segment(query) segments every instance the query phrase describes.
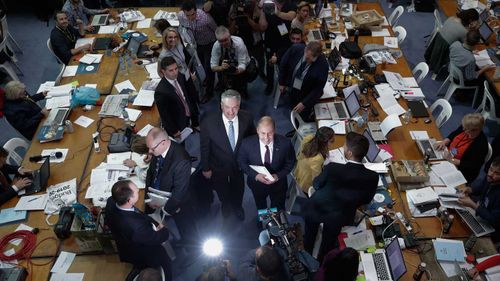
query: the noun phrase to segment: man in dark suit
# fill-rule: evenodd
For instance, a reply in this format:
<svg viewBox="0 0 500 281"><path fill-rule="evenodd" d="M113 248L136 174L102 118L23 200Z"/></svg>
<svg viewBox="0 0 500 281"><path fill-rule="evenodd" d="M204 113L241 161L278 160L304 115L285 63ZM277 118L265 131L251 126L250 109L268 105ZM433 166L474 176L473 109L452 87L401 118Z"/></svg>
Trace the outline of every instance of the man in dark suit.
<svg viewBox="0 0 500 281"><path fill-rule="evenodd" d="M31 171L15 166L5 164L8 156L8 151L1 147L0 148L0 205L4 204L12 198L17 196L19 190L23 189L32 183L31 179L24 177L19 176L26 174L31 173ZM8 175L16 175L12 181Z"/></svg>
<svg viewBox="0 0 500 281"><path fill-rule="evenodd" d="M154 209L162 209L163 214L172 216L176 224L182 239L182 245L187 251L196 250L199 242L192 194L190 187L191 165L190 157L182 146L170 140L165 130L158 128L151 129L146 138L146 143L149 149L149 153L154 156L149 167L146 178L146 193L151 188L171 193L170 197L164 206L159 206L149 203L146 208L146 213L152 213Z"/></svg>
<svg viewBox="0 0 500 281"><path fill-rule="evenodd" d="M248 112L240 110L241 97L239 93L230 89L221 94L221 108L222 112L216 111L210 113L205 116L201 123L201 162L202 172L205 178L211 181L217 193L222 205L222 215L227 218L232 210L239 220L244 220L244 211L242 207L242 202L244 191L244 181L243 174L237 163L237 157L238 151L243 139L256 133L252 115Z"/></svg>
<svg viewBox="0 0 500 281"><path fill-rule="evenodd" d="M175 138L179 138L183 129L190 126L199 129L198 114L199 116L198 104L196 91L192 80L186 81L183 75L179 75L177 64L173 57L164 57L160 63L160 72L164 75L155 91L154 98L156 104L161 118L162 126L167 132L171 136Z"/></svg>
<svg viewBox="0 0 500 281"><path fill-rule="evenodd" d="M284 211L287 187L287 176L293 168L296 161L294 149L289 139L283 136L274 133L275 129L275 125L273 119L268 116L264 116L259 120L257 128L257 135L248 137L243 140L238 155L238 162L241 168L247 176L247 183L253 194L256 205L258 210L267 208L267 197L269 196L271 200L271 207L276 207L280 210ZM258 173L250 167L250 165L265 166L273 178L267 178L263 173Z"/></svg>
<svg viewBox="0 0 500 281"><path fill-rule="evenodd" d="M343 147L344 151L344 155L347 160L347 164L331 163L325 166L321 174L314 179L313 183L313 187L316 191L312 196L306 209L305 220L305 234L304 245L307 252L312 253L313 247L319 224L324 222L323 231L323 237L318 260L321 261L323 256L335 247L337 237L342 227L353 223L356 209L362 205L367 204L372 200L377 188L378 182L378 174L365 168L361 162L368 150L369 146L368 140L362 135L350 131L346 136L346 140Z"/></svg>
<svg viewBox="0 0 500 281"><path fill-rule="evenodd" d="M122 180L114 184L112 188L112 196L108 199L105 210L105 223L110 229L113 237L116 242L120 259L123 262L127 262L133 264L138 274L141 269L149 267L157 267L161 266L165 274L166 280L172 280L170 260L162 244L169 239L169 231L160 223L158 223L135 207L139 197L139 191L136 185L132 182L128 180Z"/></svg>
<svg viewBox="0 0 500 281"><path fill-rule="evenodd" d="M291 106L292 110L298 112L304 120L314 120L312 115L314 106L323 94L323 89L328 77L329 66L323 53L321 43L316 40L305 45L301 44L295 44L287 50L281 59L279 75L279 83L281 92L284 93L285 91L289 93Z"/></svg>

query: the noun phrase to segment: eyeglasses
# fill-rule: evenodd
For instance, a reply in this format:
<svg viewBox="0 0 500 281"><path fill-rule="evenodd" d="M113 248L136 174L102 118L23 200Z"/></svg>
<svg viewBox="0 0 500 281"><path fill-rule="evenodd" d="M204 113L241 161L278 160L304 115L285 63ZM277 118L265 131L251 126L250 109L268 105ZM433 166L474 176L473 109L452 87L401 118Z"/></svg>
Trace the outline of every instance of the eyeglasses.
<svg viewBox="0 0 500 281"><path fill-rule="evenodd" d="M155 151L156 149L161 143L165 141L165 139L162 140L156 144L153 148L149 149L152 151Z"/></svg>

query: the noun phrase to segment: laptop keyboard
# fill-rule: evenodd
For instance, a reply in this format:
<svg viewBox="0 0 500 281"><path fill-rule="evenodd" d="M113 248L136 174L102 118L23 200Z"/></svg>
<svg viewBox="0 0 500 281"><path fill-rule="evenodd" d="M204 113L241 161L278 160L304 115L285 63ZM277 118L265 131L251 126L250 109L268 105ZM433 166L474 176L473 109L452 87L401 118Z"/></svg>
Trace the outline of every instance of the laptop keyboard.
<svg viewBox="0 0 500 281"><path fill-rule="evenodd" d="M457 211L466 222L475 234L480 234L486 231L476 219L469 211L465 210L457 209Z"/></svg>
<svg viewBox="0 0 500 281"><path fill-rule="evenodd" d="M420 142L422 146L423 152L424 154L427 151L429 151L429 157L432 159L436 159L437 157L432 146L432 145L429 140L421 140Z"/></svg>
<svg viewBox="0 0 500 281"><path fill-rule="evenodd" d="M342 104L343 103L334 103L334 105L336 109L337 113L340 119L341 118L346 118L347 116L347 115Z"/></svg>
<svg viewBox="0 0 500 281"><path fill-rule="evenodd" d="M66 110L59 110L57 113L57 114L54 119L54 122L57 124L62 124L63 120L64 121L66 113Z"/></svg>
<svg viewBox="0 0 500 281"><path fill-rule="evenodd" d="M389 280L391 279L385 263L384 254L382 253L373 253L372 255L376 270L378 279L381 280Z"/></svg>
<svg viewBox="0 0 500 281"><path fill-rule="evenodd" d="M106 21L107 17L103 16L101 17L100 18L98 22L100 23L98 24L104 24Z"/></svg>
<svg viewBox="0 0 500 281"><path fill-rule="evenodd" d="M313 36L315 40L321 40L321 35L320 31L316 30L311 31L313 32Z"/></svg>

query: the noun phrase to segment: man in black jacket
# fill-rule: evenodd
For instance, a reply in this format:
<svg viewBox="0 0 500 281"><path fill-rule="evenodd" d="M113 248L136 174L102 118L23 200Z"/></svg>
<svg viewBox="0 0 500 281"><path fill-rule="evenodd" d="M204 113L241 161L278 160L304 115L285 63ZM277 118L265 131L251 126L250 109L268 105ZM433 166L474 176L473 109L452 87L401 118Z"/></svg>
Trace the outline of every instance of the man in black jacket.
<svg viewBox="0 0 500 281"><path fill-rule="evenodd" d="M18 191L24 188L32 183L30 179L26 177L20 177L20 175L31 173L31 171L15 166L10 165L6 164L6 160L8 156L8 151L0 147L0 205L4 204L12 198L17 196ZM12 174L16 175L13 180L8 176Z"/></svg>
<svg viewBox="0 0 500 281"><path fill-rule="evenodd" d="M323 231L323 238L318 259L320 262L323 256L335 247L337 237L342 227L353 223L356 209L362 205L367 204L372 200L377 188L379 174L365 168L361 162L368 150L369 146L368 140L362 135L350 131L346 136L346 140L343 147L344 151L344 156L348 160L346 164L332 163L325 166L321 174L313 180L313 187L316 191L311 198L305 216L305 232L304 245L307 252L312 253L312 251L319 224L324 222Z"/></svg>
<svg viewBox="0 0 500 281"><path fill-rule="evenodd" d="M136 269L140 270L148 267L157 267L161 266L165 274L166 280L172 280L170 260L162 244L169 239L169 231L160 223L158 223L135 207L139 197L139 191L136 185L127 179L114 184L112 188L112 196L108 199L105 210L105 223L111 230L113 237L116 242L120 259L123 262L132 263Z"/></svg>
<svg viewBox="0 0 500 281"><path fill-rule="evenodd" d="M182 130L188 127L200 128L198 118L199 113L196 90L191 79L186 81L184 75L179 75L177 64L173 57L164 57L160 63L160 70L163 76L155 91L154 98L156 104L161 118L162 126L167 132L171 136L175 138L180 138Z"/></svg>
<svg viewBox="0 0 500 281"><path fill-rule="evenodd" d="M63 11L59 11L55 13L55 18L56 24L50 35L50 42L53 50L55 54L63 63L67 65L70 61L73 56L87 50L91 50L91 44L86 44L75 49L75 44L78 38L85 36L84 24L81 20L77 21L79 28L78 30L69 25L69 20L67 14Z"/></svg>
<svg viewBox="0 0 500 281"><path fill-rule="evenodd" d="M159 206L149 203L146 207L146 213L152 213L154 209L162 209L162 213L169 216L172 216L178 228L182 241L182 246L188 251L199 249L199 242L195 216L192 192L190 189L191 161L190 157L182 146L170 140L167 133L163 129L157 128L151 129L146 138L146 143L149 149L149 153L154 156L149 167L146 178L146 193L151 188L171 193L170 197L164 206Z"/></svg>
<svg viewBox="0 0 500 281"><path fill-rule="evenodd" d="M230 89L221 94L221 111L215 111L208 113L201 123L201 160L202 172L205 178L210 180L217 193L222 205L222 215L227 218L232 211L238 219L244 220L245 216L242 206L242 202L244 191L244 182L243 173L239 167L237 161L237 157L238 151L243 139L256 133L252 115L248 112L240 110L241 98L240 94L234 90Z"/></svg>

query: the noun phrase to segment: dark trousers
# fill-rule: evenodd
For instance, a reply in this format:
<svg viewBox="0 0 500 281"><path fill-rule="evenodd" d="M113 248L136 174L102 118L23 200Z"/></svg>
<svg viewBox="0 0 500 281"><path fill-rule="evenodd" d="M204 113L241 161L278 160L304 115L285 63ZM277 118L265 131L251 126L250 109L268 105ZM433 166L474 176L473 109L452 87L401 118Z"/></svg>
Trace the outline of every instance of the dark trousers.
<svg viewBox="0 0 500 281"><path fill-rule="evenodd" d="M205 86L205 94L208 98L213 96L214 86L215 75L210 66L211 50L212 52L213 43L210 43L206 45L198 45L197 48L197 53L206 74L206 78L204 82Z"/></svg>
<svg viewBox="0 0 500 281"><path fill-rule="evenodd" d="M318 261L321 262L325 254L336 247L338 243L337 238L340 233L341 229L344 224L342 221L341 214L334 213L336 214L318 215L313 212L308 214L304 217L305 223L305 227L304 244L305 250L311 254L314 246L314 244L320 223L324 223L323 224L322 240L318 255Z"/></svg>
<svg viewBox="0 0 500 281"><path fill-rule="evenodd" d="M291 88L286 91L289 93L290 107L292 109L299 103L303 101L298 90L296 89ZM313 113L313 109L312 107L308 107L306 106L300 114L301 118L306 122L315 122L315 118ZM292 84L293 86L293 81Z"/></svg>
<svg viewBox="0 0 500 281"><path fill-rule="evenodd" d="M187 250L194 250L200 247L200 237L198 228L197 223L197 217L195 213L193 204L189 204L185 203L181 208L180 212L172 216L175 222L181 236L181 245Z"/></svg>
<svg viewBox="0 0 500 281"><path fill-rule="evenodd" d="M242 210L242 203L244 191L244 179L242 171L234 171L231 173L223 173L214 171L211 179L213 187L217 194L222 206L222 213L224 217L227 217L230 213L232 211Z"/></svg>
<svg viewBox="0 0 500 281"><path fill-rule="evenodd" d="M265 88L271 89L273 88L274 80L274 66L273 64L269 64L269 61L273 55L273 54L277 52L276 50L268 48L266 48L265 51L266 72L266 81L267 87Z"/></svg>
<svg viewBox="0 0 500 281"><path fill-rule="evenodd" d="M241 97L247 97L247 77L246 72L237 75L229 74L222 72L223 85L225 86L225 89L231 89L235 90L240 93Z"/></svg>
<svg viewBox="0 0 500 281"><path fill-rule="evenodd" d="M258 184L254 186L250 187L254 198L257 209L258 210L267 208L267 198L269 195L271 202L270 207L275 207L279 210L285 210L286 193L287 189L286 182L286 178L284 182L280 181L274 184L270 185Z"/></svg>

